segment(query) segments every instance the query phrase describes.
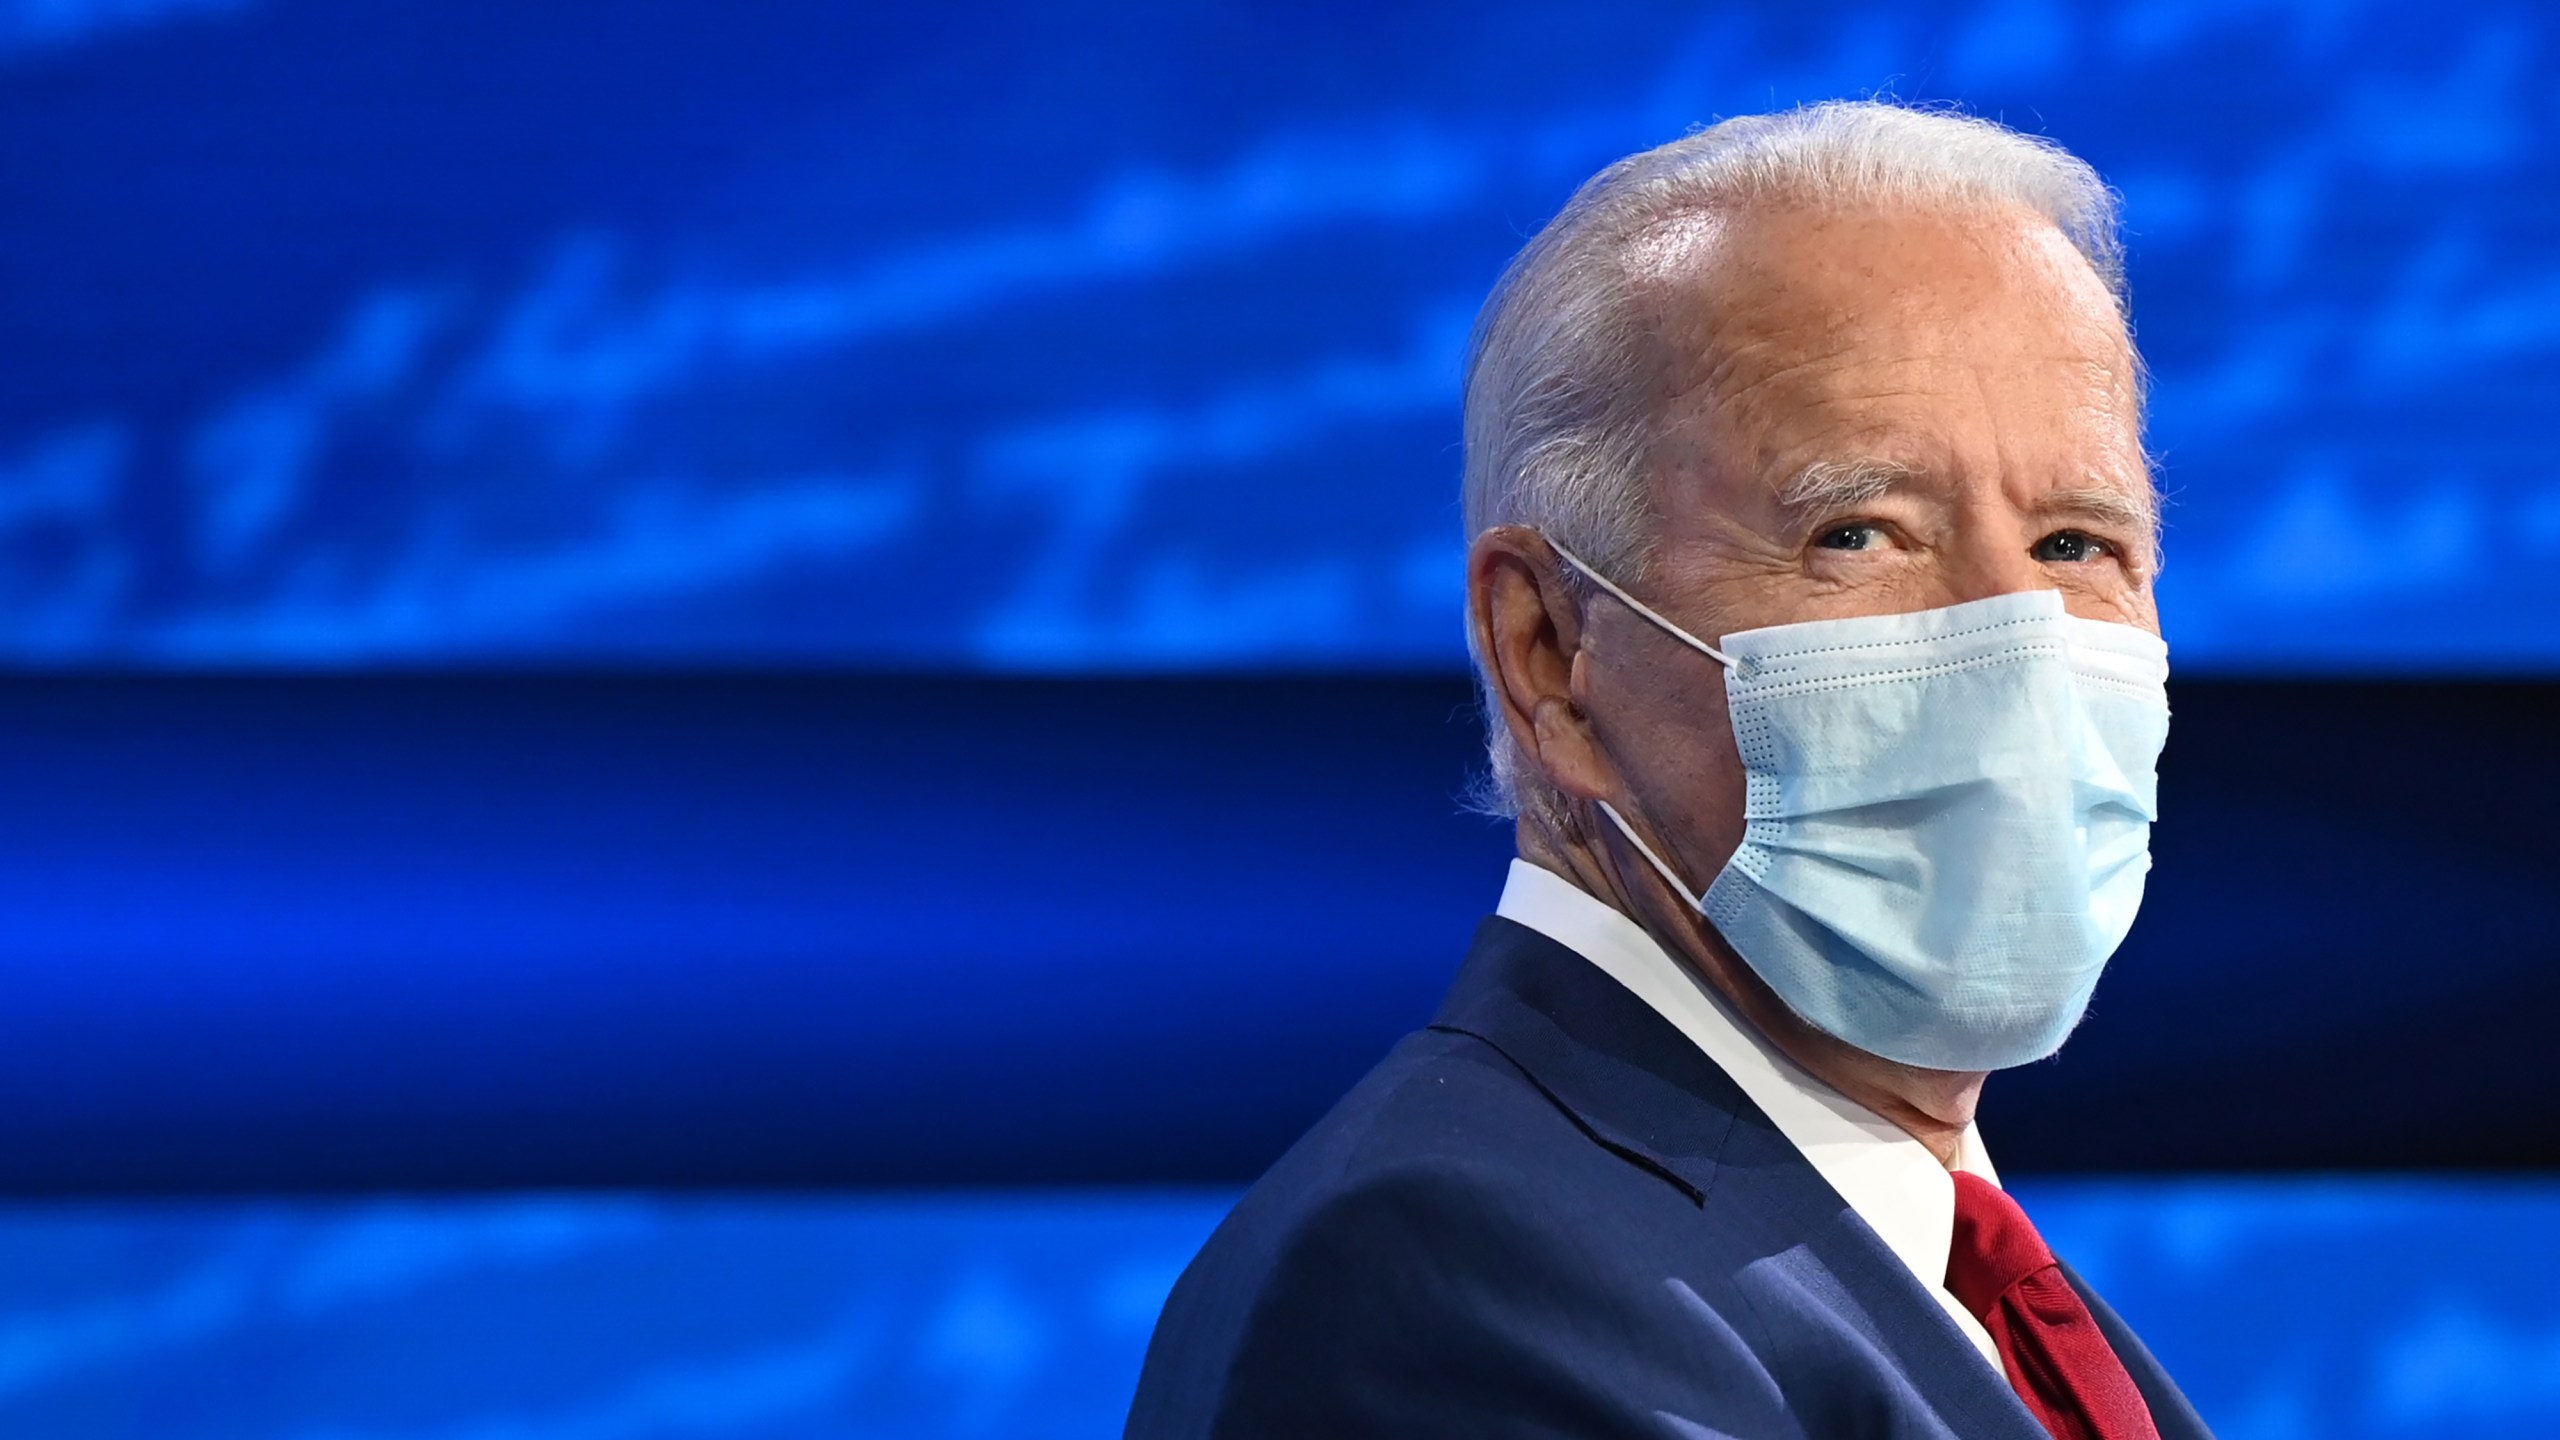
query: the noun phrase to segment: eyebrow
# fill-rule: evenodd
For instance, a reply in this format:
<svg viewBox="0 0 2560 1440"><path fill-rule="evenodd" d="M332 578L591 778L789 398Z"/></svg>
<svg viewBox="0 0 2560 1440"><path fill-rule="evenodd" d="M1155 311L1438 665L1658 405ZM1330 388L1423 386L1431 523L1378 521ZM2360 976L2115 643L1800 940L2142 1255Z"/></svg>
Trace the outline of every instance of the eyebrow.
<svg viewBox="0 0 2560 1440"><path fill-rule="evenodd" d="M2049 515L2078 515L2142 533L2156 543L2159 522L2157 494L2147 482L2136 497L2128 495L2122 487L2096 484L2058 488L2041 497L2035 508L2038 513Z"/></svg>
<svg viewBox="0 0 2560 1440"><path fill-rule="evenodd" d="M1816 512L1855 505L1876 499L1918 475L1917 469L1904 463L1873 458L1820 459L1803 466L1778 489L1777 499L1782 508L1797 518Z"/></svg>
<svg viewBox="0 0 2560 1440"><path fill-rule="evenodd" d="M1777 500L1782 508L1797 518L1875 500L1921 475L1920 469L1906 463L1870 457L1816 460L1804 466L1778 488ZM2158 494L2146 478L2137 495L2127 495L2125 487L2100 483L2067 486L2045 493L2034 506L2037 514L2079 516L2142 534L2157 549L2159 522Z"/></svg>

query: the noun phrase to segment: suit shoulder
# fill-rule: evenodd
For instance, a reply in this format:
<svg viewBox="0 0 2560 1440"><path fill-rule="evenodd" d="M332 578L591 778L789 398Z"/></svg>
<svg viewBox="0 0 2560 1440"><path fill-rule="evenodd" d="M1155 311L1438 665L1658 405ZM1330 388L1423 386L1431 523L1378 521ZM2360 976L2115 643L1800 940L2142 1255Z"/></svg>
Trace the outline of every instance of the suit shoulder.
<svg viewBox="0 0 2560 1440"><path fill-rule="evenodd" d="M1557 1423L1536 1433L1622 1434L1624 1385L1593 1387L1645 1350L1617 1332L1671 1302L1659 1280L1617 1253L1623 1218L1655 1211L1665 1223L1698 1211L1679 1191L1594 1144L1572 1118L1491 1045L1461 1032L1423 1032L1407 1038L1246 1195L1179 1281L1156 1328L1129 1435L1357 1433L1373 1418L1390 1434L1432 1428L1430 1396L1404 1387L1428 1376L1432 1395L1464 1394L1485 1405L1483 1434L1513 1434L1497 1416L1543 1414ZM1734 1356L1683 1355L1686 1373L1748 1366L1735 1337L1697 1336L1692 1341ZM1576 1335L1604 1351L1558 1369L1555 1347Z"/></svg>
<svg viewBox="0 0 2560 1440"><path fill-rule="evenodd" d="M1562 1251L1566 1229L1539 1221L1536 1205L1497 1170L1459 1153L1422 1154L1398 1162L1363 1147L1325 1183L1284 1193L1259 1190L1259 1214L1240 1209L1179 1282L1160 1320L1131 1415L1128 1436L1266 1440L1312 1434L1385 1437L1461 1429L1479 1435L1629 1433L1621 1403L1582 1366L1558 1365L1547 1351L1558 1334L1587 1333L1615 1309L1596 1297L1597 1278Z"/></svg>
<svg viewBox="0 0 2560 1440"><path fill-rule="evenodd" d="M1573 1120L1496 1048L1467 1033L1434 1029L1409 1035L1285 1154L1247 1196L1248 1205L1301 1211L1339 1193L1357 1191L1378 1183L1410 1186L1436 1175L1440 1186L1464 1185L1470 1177L1513 1184L1531 1157L1579 1160L1590 1147Z"/></svg>
<svg viewBox="0 0 2560 1440"><path fill-rule="evenodd" d="M1464 1031L1429 1029L1407 1036L1251 1187L1193 1264L1199 1278L1257 1276L1277 1261L1292 1238L1318 1216L1340 1216L1383 1201L1517 1215L1523 1223L1574 1231L1588 1225L1595 1208L1670 1203L1694 1212L1691 1201L1662 1179L1598 1144L1578 1120L1492 1044Z"/></svg>

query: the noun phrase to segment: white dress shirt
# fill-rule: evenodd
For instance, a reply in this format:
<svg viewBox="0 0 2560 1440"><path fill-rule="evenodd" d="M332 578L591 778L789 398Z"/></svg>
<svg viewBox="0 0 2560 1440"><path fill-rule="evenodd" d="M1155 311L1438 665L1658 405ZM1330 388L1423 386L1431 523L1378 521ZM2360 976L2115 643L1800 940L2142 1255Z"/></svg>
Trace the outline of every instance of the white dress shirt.
<svg viewBox="0 0 2560 1440"><path fill-rule="evenodd" d="M1497 914L1545 935L1592 962L1673 1024L1721 1068L1914 1275L1996 1370L2002 1367L1994 1342L1980 1322L1944 1286L1956 1208L1951 1171L1910 1134L1810 1075L1778 1051L1630 918L1561 877L1524 860L1513 860ZM1969 1123L1962 1136L1956 1168L1998 1183L1977 1131Z"/></svg>

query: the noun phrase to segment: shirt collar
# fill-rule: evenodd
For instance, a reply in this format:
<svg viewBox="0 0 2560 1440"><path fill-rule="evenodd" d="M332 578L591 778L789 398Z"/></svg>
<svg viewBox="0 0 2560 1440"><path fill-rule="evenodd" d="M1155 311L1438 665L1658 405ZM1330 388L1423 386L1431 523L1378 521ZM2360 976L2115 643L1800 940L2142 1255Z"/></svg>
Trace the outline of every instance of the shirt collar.
<svg viewBox="0 0 2560 1440"><path fill-rule="evenodd" d="M1593 963L1673 1024L1723 1070L1895 1255L1932 1290L1943 1286L1952 1238L1955 1198L1951 1174L1924 1145L1900 1128L1813 1077L1779 1052L1630 918L1549 870L1515 858L1496 914L1547 936ZM1969 1123L1960 1140L1957 1168L1999 1183L1977 1130Z"/></svg>

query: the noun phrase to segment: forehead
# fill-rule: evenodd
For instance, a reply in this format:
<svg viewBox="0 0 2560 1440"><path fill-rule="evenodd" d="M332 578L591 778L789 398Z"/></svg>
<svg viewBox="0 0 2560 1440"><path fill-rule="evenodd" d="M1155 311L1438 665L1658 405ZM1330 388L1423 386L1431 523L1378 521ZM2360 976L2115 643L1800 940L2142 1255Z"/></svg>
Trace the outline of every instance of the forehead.
<svg viewBox="0 0 2560 1440"><path fill-rule="evenodd" d="M2107 287L2054 226L2024 211L1832 211L1781 205L1676 229L1631 249L1645 329L1652 344L1669 455L1766 482L1814 460L1877 457L1928 469L2049 474L2062 483L2141 482L2139 373L2124 322Z"/></svg>

